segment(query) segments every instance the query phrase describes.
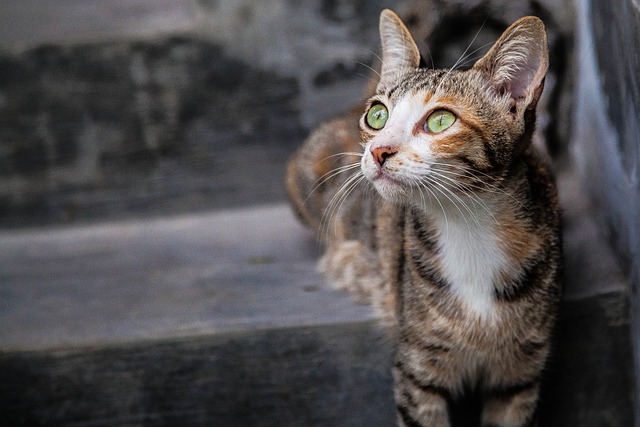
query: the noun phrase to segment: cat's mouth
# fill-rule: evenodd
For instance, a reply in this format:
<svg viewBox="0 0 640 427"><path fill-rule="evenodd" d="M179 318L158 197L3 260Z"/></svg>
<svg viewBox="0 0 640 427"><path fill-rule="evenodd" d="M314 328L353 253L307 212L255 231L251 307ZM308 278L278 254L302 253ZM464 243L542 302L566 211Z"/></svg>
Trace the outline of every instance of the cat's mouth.
<svg viewBox="0 0 640 427"><path fill-rule="evenodd" d="M370 175L367 174L367 179L372 183L374 187L383 198L396 200L400 197L407 195L407 185L382 168L380 168Z"/></svg>
<svg viewBox="0 0 640 427"><path fill-rule="evenodd" d="M386 164L382 165L375 162L371 156L365 156L362 160L361 168L365 177L383 198L392 201L398 201L404 199L409 195L411 185L402 174L398 172L395 167Z"/></svg>
<svg viewBox="0 0 640 427"><path fill-rule="evenodd" d="M399 185L398 180L391 176L391 174L382 167L378 167L374 168L363 168L363 171L366 178L375 185L376 184L386 183L388 182L392 184Z"/></svg>

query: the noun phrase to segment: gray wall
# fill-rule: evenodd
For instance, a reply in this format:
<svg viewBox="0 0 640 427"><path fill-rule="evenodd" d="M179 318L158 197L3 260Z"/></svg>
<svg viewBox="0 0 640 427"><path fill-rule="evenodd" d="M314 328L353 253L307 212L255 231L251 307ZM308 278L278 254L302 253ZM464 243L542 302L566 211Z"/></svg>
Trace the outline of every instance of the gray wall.
<svg viewBox="0 0 640 427"><path fill-rule="evenodd" d="M640 381L640 296L638 287L640 283L640 45L640 5L637 1L625 0L613 3L593 0L577 1L579 16L578 78L575 97L574 138L571 152L575 159L587 188L597 207L603 225L618 251L620 259L624 264L632 287L631 292L632 332L635 349L636 392L636 425L640 425L640 392L638 388Z"/></svg>
<svg viewBox="0 0 640 427"><path fill-rule="evenodd" d="M314 124L340 112L360 99L378 48L377 17L385 1L329 2L272 0L267 2L182 0L156 2L115 0L104 2L69 0L53 3L31 0L19 3L3 2L0 6L0 225L7 227L166 214L284 201L283 180L285 160Z"/></svg>

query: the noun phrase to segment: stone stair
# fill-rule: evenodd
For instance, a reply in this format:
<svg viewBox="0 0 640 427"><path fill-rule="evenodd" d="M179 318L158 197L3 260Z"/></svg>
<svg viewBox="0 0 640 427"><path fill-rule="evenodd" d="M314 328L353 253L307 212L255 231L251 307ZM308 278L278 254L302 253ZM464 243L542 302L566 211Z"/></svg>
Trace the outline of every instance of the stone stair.
<svg viewBox="0 0 640 427"><path fill-rule="evenodd" d="M0 291L0 425L128 425L389 425L394 418L389 372L391 344L376 324L369 307L355 304L349 297L326 286L315 270L316 244L295 221L287 206L275 205L153 220L132 221L63 228L0 233L0 263L3 267Z"/></svg>

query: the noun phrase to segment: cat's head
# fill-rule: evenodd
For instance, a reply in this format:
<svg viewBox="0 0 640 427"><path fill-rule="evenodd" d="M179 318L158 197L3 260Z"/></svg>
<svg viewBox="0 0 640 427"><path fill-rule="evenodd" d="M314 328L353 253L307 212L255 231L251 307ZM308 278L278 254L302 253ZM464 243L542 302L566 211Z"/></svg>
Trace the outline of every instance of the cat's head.
<svg viewBox="0 0 640 427"><path fill-rule="evenodd" d="M380 24L383 62L376 94L368 100L360 125L365 149L361 164L364 174L385 199L401 202L419 201L428 198L451 200L474 189L479 191L488 180L496 180L505 175L531 141L535 118L535 108L541 94L548 65L548 49L544 24L537 17L524 17L510 26L488 52L468 70L435 70L424 66L418 49L408 30L397 15L388 9L381 13Z"/></svg>

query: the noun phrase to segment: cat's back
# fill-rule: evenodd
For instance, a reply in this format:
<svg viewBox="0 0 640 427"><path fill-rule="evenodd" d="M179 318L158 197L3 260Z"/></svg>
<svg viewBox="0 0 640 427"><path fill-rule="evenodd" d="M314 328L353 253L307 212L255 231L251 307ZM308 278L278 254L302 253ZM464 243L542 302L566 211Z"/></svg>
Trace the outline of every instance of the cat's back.
<svg viewBox="0 0 640 427"><path fill-rule="evenodd" d="M357 165L362 151L358 122L361 112L359 108L355 108L322 124L312 132L289 160L286 173L285 184L287 194L296 214L313 230L319 230L328 205L339 187L349 175L348 170L340 169L352 165Z"/></svg>

